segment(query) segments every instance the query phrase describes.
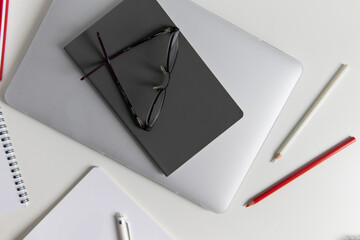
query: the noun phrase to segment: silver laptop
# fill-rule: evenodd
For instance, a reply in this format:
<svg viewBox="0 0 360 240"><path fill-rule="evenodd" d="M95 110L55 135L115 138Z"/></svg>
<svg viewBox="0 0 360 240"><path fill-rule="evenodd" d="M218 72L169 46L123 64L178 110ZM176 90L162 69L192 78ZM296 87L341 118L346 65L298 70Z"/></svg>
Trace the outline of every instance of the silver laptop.
<svg viewBox="0 0 360 240"><path fill-rule="evenodd" d="M302 68L298 61L187 0L157 0L207 65L244 112L244 117L212 142L167 178L148 157L139 144L104 101L87 82L80 82L81 73L64 51L63 47L92 24L118 4L119 0L56 0L52 4L40 27L30 47L6 91L5 99L8 104L53 128L128 167L188 199L206 208L216 212L224 212L231 202L255 157L301 74Z"/></svg>

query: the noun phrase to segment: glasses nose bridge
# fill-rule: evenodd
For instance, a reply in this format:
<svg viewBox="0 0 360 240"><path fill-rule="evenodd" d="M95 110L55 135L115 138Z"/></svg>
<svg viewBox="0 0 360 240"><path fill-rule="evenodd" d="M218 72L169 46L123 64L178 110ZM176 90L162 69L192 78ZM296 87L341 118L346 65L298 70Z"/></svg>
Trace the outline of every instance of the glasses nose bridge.
<svg viewBox="0 0 360 240"><path fill-rule="evenodd" d="M170 80L170 74L171 73L167 72L165 74L164 72L164 76L163 83L162 84L163 88L167 88L169 84Z"/></svg>

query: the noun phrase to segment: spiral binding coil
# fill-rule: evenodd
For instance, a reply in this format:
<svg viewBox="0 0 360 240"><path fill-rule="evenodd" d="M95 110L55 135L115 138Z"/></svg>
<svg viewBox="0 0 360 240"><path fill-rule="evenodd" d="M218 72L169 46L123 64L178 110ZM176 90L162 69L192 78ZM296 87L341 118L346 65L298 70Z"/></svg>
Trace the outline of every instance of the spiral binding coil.
<svg viewBox="0 0 360 240"><path fill-rule="evenodd" d="M7 157L9 168L10 166L10 171L14 180L14 183L16 187L16 191L18 192L18 196L21 204L25 204L29 202L29 198L27 196L26 187L22 184L24 184L24 181L20 178L22 178L16 157L14 154L14 150L12 148L12 143L9 141L11 140L9 136L8 135L7 127L5 123L4 124L4 119L2 116L3 114L0 110L0 139L3 149L4 147L6 157Z"/></svg>

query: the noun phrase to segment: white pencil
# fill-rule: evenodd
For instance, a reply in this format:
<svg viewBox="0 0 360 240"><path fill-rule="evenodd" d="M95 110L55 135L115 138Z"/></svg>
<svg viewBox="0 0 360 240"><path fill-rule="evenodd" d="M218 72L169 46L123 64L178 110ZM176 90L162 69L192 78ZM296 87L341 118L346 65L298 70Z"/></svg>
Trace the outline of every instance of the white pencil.
<svg viewBox="0 0 360 240"><path fill-rule="evenodd" d="M289 146L300 132L307 122L318 108L330 92L331 89L336 85L346 72L348 70L348 66L346 64L342 64L336 73L322 91L321 93L306 112L284 141L278 149L272 160L273 161L274 161L282 157L282 156Z"/></svg>

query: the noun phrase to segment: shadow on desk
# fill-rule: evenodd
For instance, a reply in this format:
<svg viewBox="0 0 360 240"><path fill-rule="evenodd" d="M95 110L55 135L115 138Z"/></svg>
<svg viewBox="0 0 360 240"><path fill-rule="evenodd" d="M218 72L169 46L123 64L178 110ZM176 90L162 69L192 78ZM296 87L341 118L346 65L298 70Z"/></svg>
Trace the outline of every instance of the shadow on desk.
<svg viewBox="0 0 360 240"><path fill-rule="evenodd" d="M69 192L90 172L90 170L94 168L94 166L91 166L76 180L62 196L54 203L39 217L24 231L16 237L16 239L21 240L25 238L42 220L47 216L56 205L60 203Z"/></svg>
<svg viewBox="0 0 360 240"><path fill-rule="evenodd" d="M344 237L343 237L340 239L338 240L360 240L360 234L358 235L348 235Z"/></svg>

